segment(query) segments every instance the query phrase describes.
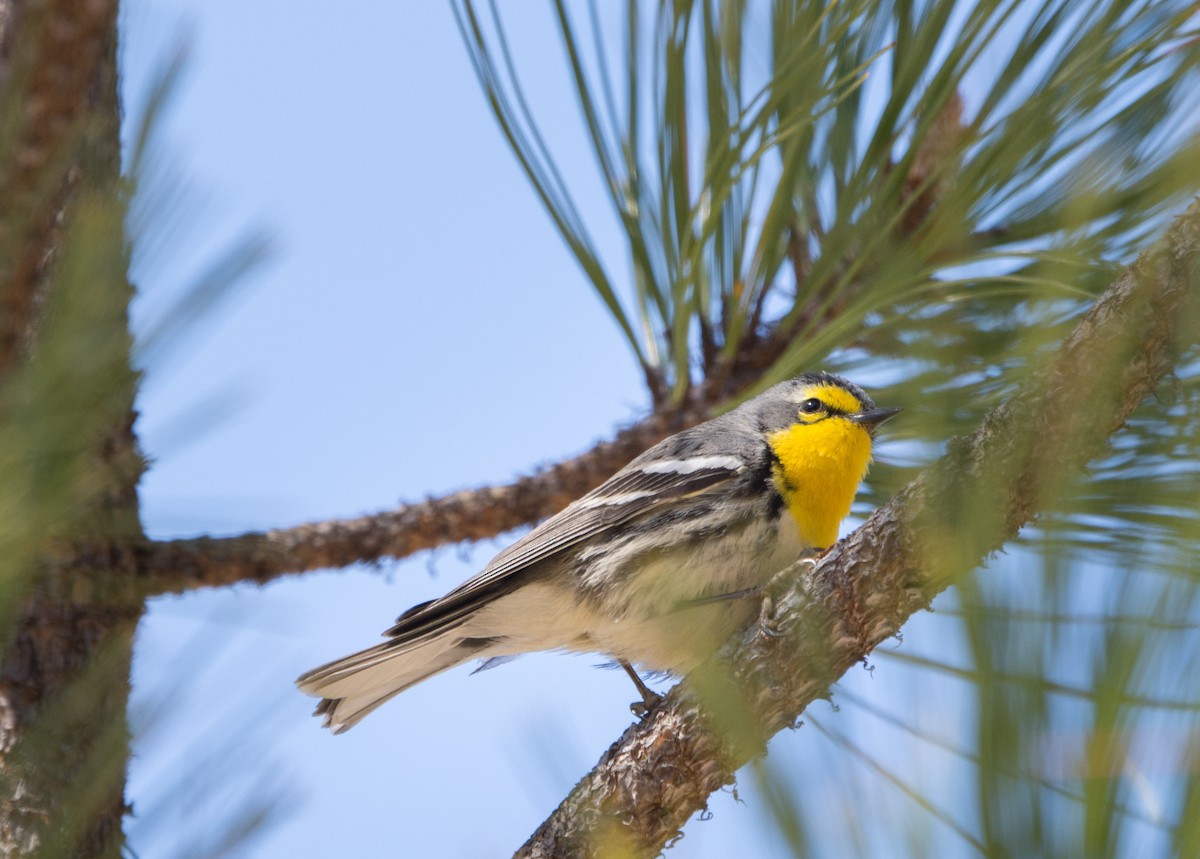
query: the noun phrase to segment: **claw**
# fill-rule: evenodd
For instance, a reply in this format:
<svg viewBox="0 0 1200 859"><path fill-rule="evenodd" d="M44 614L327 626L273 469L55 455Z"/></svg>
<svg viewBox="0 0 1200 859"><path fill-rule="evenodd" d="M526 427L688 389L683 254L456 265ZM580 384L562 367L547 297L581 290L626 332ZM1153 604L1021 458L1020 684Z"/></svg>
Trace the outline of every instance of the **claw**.
<svg viewBox="0 0 1200 859"><path fill-rule="evenodd" d="M779 636L781 632L775 627L774 618L773 600L769 594L763 598L757 622L758 631L767 638L775 638Z"/></svg>
<svg viewBox="0 0 1200 859"><path fill-rule="evenodd" d="M629 706L630 711L641 720L646 718L653 708L662 700L662 696L655 692L651 691L649 696L640 701L631 702Z"/></svg>
<svg viewBox="0 0 1200 859"><path fill-rule="evenodd" d="M663 696L649 688L641 679L629 663L623 660L618 660L621 666L632 680L640 693L642 700L630 703L630 711L640 719L644 719L654 707L662 701Z"/></svg>

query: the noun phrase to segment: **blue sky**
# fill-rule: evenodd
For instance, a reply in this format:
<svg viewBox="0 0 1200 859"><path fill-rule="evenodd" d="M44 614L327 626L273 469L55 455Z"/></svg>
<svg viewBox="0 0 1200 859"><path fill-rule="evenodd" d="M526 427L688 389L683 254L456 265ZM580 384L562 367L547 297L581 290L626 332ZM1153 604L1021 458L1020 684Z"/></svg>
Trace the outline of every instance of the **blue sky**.
<svg viewBox="0 0 1200 859"><path fill-rule="evenodd" d="M220 534L372 512L432 494L501 481L577 453L643 412L647 401L627 349L550 224L490 117L446 4L372 2L331 8L313 3L132 0L124 5L122 58L127 116L134 122L154 75L179 43L188 46L186 72L165 120L163 152L184 195L171 252L136 258L135 329L143 332L226 247L257 230L269 236L273 253L223 304L147 365L138 430L154 465L142 486L143 518L153 537ZM594 658L538 654L474 677L461 668L412 689L342 737L324 733L291 681L300 671L369 644L407 606L438 595L485 564L504 539L462 551L450 549L404 561L156 601L139 633L133 685L139 732L130 778L132 847L143 857L198 855L214 822L257 796L281 795L281 819L235 856L495 855L518 846L629 723L633 689L621 673L594 669ZM510 3L507 19L549 137L607 260L621 260L622 245L608 220L546 7ZM714 821L693 823L672 856L717 856L770 840L767 809L746 772L738 794L713 797ZM770 765L816 781L830 754L814 731L800 731L775 742ZM862 694L881 696L907 682L901 667L884 679L850 678ZM925 761L928 778L944 776L938 761ZM848 811L828 798L831 816Z"/></svg>

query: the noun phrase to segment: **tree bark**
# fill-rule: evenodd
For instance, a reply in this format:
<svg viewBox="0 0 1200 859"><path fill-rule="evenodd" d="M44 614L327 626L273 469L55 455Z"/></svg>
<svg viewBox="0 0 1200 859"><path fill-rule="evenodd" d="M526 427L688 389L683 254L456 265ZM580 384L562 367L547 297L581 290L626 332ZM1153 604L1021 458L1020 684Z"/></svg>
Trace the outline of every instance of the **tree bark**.
<svg viewBox="0 0 1200 859"><path fill-rule="evenodd" d="M133 401L136 377L129 364L127 261L124 248L116 62L117 0L29 0L0 4L0 101L8 132L0 154L0 400L6 440L27 443L24 459L13 463L4 480L36 513L19 549L5 559L3 622L7 633L0 662L0 854L119 857L123 848L124 774L129 745L125 720L133 635L143 603L131 585L135 557L129 549L111 548L105 564L95 570L64 558L62 546L83 539L115 547L140 543L136 488L142 469L133 433Z"/></svg>

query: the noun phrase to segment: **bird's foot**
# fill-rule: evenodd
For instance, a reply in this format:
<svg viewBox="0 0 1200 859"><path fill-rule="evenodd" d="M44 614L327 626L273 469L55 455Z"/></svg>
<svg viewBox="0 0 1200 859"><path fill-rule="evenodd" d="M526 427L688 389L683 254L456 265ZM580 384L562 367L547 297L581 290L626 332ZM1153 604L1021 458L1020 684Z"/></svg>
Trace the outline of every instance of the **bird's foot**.
<svg viewBox="0 0 1200 859"><path fill-rule="evenodd" d="M632 713L640 719L645 719L654 707L655 707L663 700L663 696L651 690L647 689L641 701L637 701L630 703L629 707Z"/></svg>
<svg viewBox="0 0 1200 859"><path fill-rule="evenodd" d="M757 622L757 628L759 633L768 638L775 638L781 634L775 624L773 600L769 593L763 597Z"/></svg>
<svg viewBox="0 0 1200 859"><path fill-rule="evenodd" d="M630 664L620 659L620 664L634 683L637 688L642 700L630 703L630 711L640 719L644 719L654 707L662 701L663 696L649 688L641 679Z"/></svg>

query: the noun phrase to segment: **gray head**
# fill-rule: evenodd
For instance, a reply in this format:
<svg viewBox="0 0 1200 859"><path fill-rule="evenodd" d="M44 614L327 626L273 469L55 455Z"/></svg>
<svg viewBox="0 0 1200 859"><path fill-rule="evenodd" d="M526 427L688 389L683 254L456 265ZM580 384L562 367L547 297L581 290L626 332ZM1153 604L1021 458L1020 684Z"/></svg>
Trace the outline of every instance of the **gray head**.
<svg viewBox="0 0 1200 859"><path fill-rule="evenodd" d="M808 372L774 386L736 410L755 422L760 431L771 433L783 430L797 424L814 424L827 419L847 419L862 426L873 436L876 428L887 419L899 412L898 408L876 408L873 400L861 387L839 376L825 372Z"/></svg>

